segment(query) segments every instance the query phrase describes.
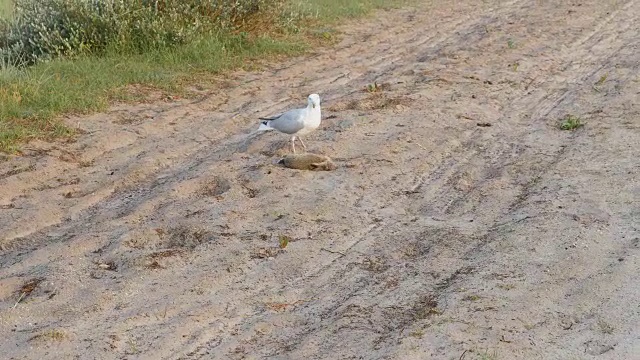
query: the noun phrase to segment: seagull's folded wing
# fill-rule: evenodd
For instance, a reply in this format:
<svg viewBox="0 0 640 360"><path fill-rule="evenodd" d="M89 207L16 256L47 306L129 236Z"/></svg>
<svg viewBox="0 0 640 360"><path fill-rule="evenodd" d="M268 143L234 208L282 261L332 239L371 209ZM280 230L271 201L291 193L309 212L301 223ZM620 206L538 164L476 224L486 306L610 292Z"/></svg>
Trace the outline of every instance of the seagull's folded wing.
<svg viewBox="0 0 640 360"><path fill-rule="evenodd" d="M269 125L273 128L281 132L289 134L294 134L303 129L304 128L304 124L306 112L306 109L296 109L284 113L278 117L272 120Z"/></svg>

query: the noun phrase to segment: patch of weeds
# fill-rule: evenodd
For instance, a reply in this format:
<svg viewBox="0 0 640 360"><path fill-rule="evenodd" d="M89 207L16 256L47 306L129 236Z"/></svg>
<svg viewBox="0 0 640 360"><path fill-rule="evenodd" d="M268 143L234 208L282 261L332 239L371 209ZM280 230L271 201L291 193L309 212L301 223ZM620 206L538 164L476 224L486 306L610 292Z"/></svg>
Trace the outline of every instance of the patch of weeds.
<svg viewBox="0 0 640 360"><path fill-rule="evenodd" d="M279 238L279 245L281 249L283 249L287 247L289 242L291 241L291 238L288 236L284 235L280 235Z"/></svg>
<svg viewBox="0 0 640 360"><path fill-rule="evenodd" d="M386 98L375 105L373 109L379 109L386 108L394 106L403 105L408 105L411 101L410 99L403 97L394 97L390 98Z"/></svg>
<svg viewBox="0 0 640 360"><path fill-rule="evenodd" d="M599 87L604 84L604 83L607 79L608 75L606 74L604 74L604 75L600 77L598 81L594 83L593 88L594 91L599 92L601 91Z"/></svg>
<svg viewBox="0 0 640 360"><path fill-rule="evenodd" d="M13 10L13 1L11 0L0 0L0 19L9 19L12 14Z"/></svg>
<svg viewBox="0 0 640 360"><path fill-rule="evenodd" d="M390 84L386 83L380 84L375 81L374 82L366 85L365 90L366 92L373 93L386 90L390 88Z"/></svg>
<svg viewBox="0 0 640 360"><path fill-rule="evenodd" d="M598 86L599 86L603 84L607 79L608 75L606 74L602 76L601 76L599 80L593 85Z"/></svg>
<svg viewBox="0 0 640 360"><path fill-rule="evenodd" d="M569 131L578 129L584 125L579 117L571 115L567 115L560 121L559 128L562 130L569 130Z"/></svg>
<svg viewBox="0 0 640 360"><path fill-rule="evenodd" d="M281 213L276 211L275 211L271 213L267 213L263 216L268 217L270 216L274 218L273 220L275 221L280 220L286 217L286 214Z"/></svg>
<svg viewBox="0 0 640 360"><path fill-rule="evenodd" d="M517 46L516 45L513 39L508 39L507 41L507 45L509 49L513 49Z"/></svg>
<svg viewBox="0 0 640 360"><path fill-rule="evenodd" d="M370 96L364 99L356 99L338 103L330 107L328 111L337 112L345 110L357 110L364 111L384 109L401 105L408 105L413 101L410 99L402 96L394 97L389 97L385 96L380 92L375 93L371 93Z"/></svg>
<svg viewBox="0 0 640 360"><path fill-rule="evenodd" d="M478 360L498 360L497 350L494 350L491 352L488 351L490 350L478 351L474 351L478 356Z"/></svg>
<svg viewBox="0 0 640 360"><path fill-rule="evenodd" d="M37 341L35 340L44 341L60 341L64 340L68 338L68 336L64 331L57 329L52 329L39 334L38 334L29 339L29 341Z"/></svg>
<svg viewBox="0 0 640 360"><path fill-rule="evenodd" d="M512 64L511 67L514 72L517 72L519 67L519 63L516 62Z"/></svg>
<svg viewBox="0 0 640 360"><path fill-rule="evenodd" d="M467 295L461 300L466 301L477 301L481 299L481 297L477 295L473 294L469 294L471 295Z"/></svg>
<svg viewBox="0 0 640 360"><path fill-rule="evenodd" d="M80 160L78 161L78 165L83 168L88 167L89 167L93 166L94 162L94 160L92 159L90 160Z"/></svg>
<svg viewBox="0 0 640 360"><path fill-rule="evenodd" d="M416 338L422 338L424 335L425 334L423 330L421 329L417 329L419 330L415 330L409 333L409 336Z"/></svg>
<svg viewBox="0 0 640 360"><path fill-rule="evenodd" d="M322 38L326 40L331 40L333 39L333 35L330 33L332 32L324 31L321 34Z"/></svg>
<svg viewBox="0 0 640 360"><path fill-rule="evenodd" d="M125 351L125 353L131 355L140 353L140 351L137 347L136 343L133 340L129 339L126 342L126 343L129 347L129 349Z"/></svg>
<svg viewBox="0 0 640 360"><path fill-rule="evenodd" d="M157 233L164 242L166 248L179 248L193 249L199 245L209 240L211 235L209 231L199 228L194 228L186 226L177 226L179 227L171 228L166 231L162 229L156 229Z"/></svg>
<svg viewBox="0 0 640 360"><path fill-rule="evenodd" d="M354 18L366 15L372 10L377 9L385 9L396 8L404 4L411 4L411 1L401 0L344 0L340 1L334 0L308 0L304 1L292 1L291 3L297 6L297 12L305 14L310 14L318 20L323 20L325 27L327 22L331 22L345 18Z"/></svg>
<svg viewBox="0 0 640 360"><path fill-rule="evenodd" d="M338 38L336 31L332 29L328 28L323 28L313 31L311 31L311 35L312 35L317 38L330 44L336 42Z"/></svg>
<svg viewBox="0 0 640 360"><path fill-rule="evenodd" d="M429 253L430 249L430 245L426 245L422 242L414 242L405 247L402 252L404 257L411 259L415 259L424 256Z"/></svg>
<svg viewBox="0 0 640 360"><path fill-rule="evenodd" d="M368 271L376 273L380 273L386 271L390 267L387 263L386 259L376 256L370 256L365 259L362 264L362 268Z"/></svg>

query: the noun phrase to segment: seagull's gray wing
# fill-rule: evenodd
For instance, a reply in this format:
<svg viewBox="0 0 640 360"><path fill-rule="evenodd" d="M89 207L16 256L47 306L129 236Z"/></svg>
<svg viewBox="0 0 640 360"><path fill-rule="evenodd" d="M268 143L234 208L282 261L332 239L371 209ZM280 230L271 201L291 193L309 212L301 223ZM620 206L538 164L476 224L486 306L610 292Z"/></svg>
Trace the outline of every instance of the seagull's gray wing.
<svg viewBox="0 0 640 360"><path fill-rule="evenodd" d="M275 117L270 121L269 126L281 132L288 134L294 134L303 129L304 127L304 121L306 113L306 109L294 109L286 112L277 117Z"/></svg>

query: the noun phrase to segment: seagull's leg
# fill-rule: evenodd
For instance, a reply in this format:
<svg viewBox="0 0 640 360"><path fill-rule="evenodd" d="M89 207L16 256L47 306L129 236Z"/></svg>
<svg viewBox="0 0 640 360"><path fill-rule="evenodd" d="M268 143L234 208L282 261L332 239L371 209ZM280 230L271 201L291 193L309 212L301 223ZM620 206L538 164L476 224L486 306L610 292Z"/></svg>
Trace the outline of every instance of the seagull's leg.
<svg viewBox="0 0 640 360"><path fill-rule="evenodd" d="M300 142L303 147L303 148L306 152L307 149L306 146L300 137L297 137L298 141Z"/></svg>
<svg viewBox="0 0 640 360"><path fill-rule="evenodd" d="M292 136L291 140L292 150L295 155L295 141L296 137L294 136Z"/></svg>

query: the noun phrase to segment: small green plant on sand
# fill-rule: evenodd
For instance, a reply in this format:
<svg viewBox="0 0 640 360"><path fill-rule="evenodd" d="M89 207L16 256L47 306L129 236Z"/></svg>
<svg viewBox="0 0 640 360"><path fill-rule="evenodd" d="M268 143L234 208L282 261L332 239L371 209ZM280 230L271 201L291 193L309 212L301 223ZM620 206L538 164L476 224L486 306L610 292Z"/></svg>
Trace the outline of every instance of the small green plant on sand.
<svg viewBox="0 0 640 360"><path fill-rule="evenodd" d="M279 238L279 245L281 249L283 249L287 247L291 239L289 236L284 235L280 235Z"/></svg>
<svg viewBox="0 0 640 360"><path fill-rule="evenodd" d="M484 350L486 351L478 352L478 355L480 360L498 360L498 355L496 350L495 350L491 352L488 350Z"/></svg>
<svg viewBox="0 0 640 360"><path fill-rule="evenodd" d="M575 130L585 125L581 122L580 118L572 115L566 115L561 121L558 127L562 130Z"/></svg>
<svg viewBox="0 0 640 360"><path fill-rule="evenodd" d="M381 85L374 81L373 83L367 84L366 89L368 92L373 93L378 91L381 89Z"/></svg>
<svg viewBox="0 0 640 360"><path fill-rule="evenodd" d="M601 91L600 86L604 84L607 79L608 75L606 74L604 74L604 75L600 77L598 81L594 83L593 88L594 91L599 92Z"/></svg>

